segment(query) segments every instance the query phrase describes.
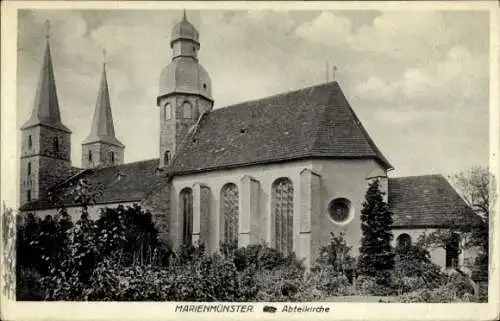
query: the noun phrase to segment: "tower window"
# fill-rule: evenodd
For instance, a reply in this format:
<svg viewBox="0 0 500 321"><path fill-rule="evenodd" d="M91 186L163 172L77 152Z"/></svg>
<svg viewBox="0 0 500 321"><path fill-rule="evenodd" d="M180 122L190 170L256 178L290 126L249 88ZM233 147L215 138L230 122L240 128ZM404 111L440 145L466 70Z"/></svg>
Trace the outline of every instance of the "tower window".
<svg viewBox="0 0 500 321"><path fill-rule="evenodd" d="M171 105L172 104L168 103L164 106L164 120L170 120L171 118L171 113L172 113L171 109Z"/></svg>
<svg viewBox="0 0 500 321"><path fill-rule="evenodd" d="M88 152L88 161L91 162L92 162L92 152L90 149Z"/></svg>
<svg viewBox="0 0 500 321"><path fill-rule="evenodd" d="M29 135L28 138L28 148L31 149L32 147L32 135Z"/></svg>
<svg viewBox="0 0 500 321"><path fill-rule="evenodd" d="M187 101L183 103L183 118L189 119L192 118L192 112L193 114L192 107L192 106L190 102Z"/></svg>
<svg viewBox="0 0 500 321"><path fill-rule="evenodd" d="M53 147L55 152L58 153L59 151L59 144L58 137L54 137L53 140Z"/></svg>
<svg viewBox="0 0 500 321"><path fill-rule="evenodd" d="M31 175L32 170L31 165L30 161L29 163L28 161L27 168L27 174L28 176Z"/></svg>
<svg viewBox="0 0 500 321"><path fill-rule="evenodd" d="M31 200L31 190L27 190L27 201L30 202Z"/></svg>
<svg viewBox="0 0 500 321"><path fill-rule="evenodd" d="M164 156L164 165L168 165L170 158L170 151L165 151Z"/></svg>
<svg viewBox="0 0 500 321"><path fill-rule="evenodd" d="M110 159L112 164L114 164L115 160L115 155L113 151L111 151L110 154Z"/></svg>

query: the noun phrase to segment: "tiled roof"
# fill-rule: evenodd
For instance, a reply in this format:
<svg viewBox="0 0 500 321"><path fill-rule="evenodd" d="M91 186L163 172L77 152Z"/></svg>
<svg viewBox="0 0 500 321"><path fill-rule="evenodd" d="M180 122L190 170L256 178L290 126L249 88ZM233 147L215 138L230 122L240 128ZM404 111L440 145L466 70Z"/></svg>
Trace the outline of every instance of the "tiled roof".
<svg viewBox="0 0 500 321"><path fill-rule="evenodd" d="M455 189L450 185L447 179L440 175L425 175L423 176L413 176L407 177L389 178L388 187L388 201L390 208L393 213L394 227L445 227L454 225L471 224L476 224L480 222L480 218L472 210L459 195Z"/></svg>
<svg viewBox="0 0 500 321"><path fill-rule="evenodd" d="M150 190L164 178L163 176L158 174L157 170L159 162L157 159L143 161L103 168L89 169L78 174L61 185L57 187L57 195L64 195L71 189L70 184L76 180L83 179L94 189L100 188L105 192L96 198L96 203L109 203L141 201ZM23 211L35 209L54 208L54 203L45 198L23 205L20 209ZM64 206L74 206L75 204L71 196L67 195L63 200Z"/></svg>
<svg viewBox="0 0 500 321"><path fill-rule="evenodd" d="M347 158L374 158L386 169L393 168L375 145L351 108L338 84L334 82L328 83L239 104L215 110L203 116L198 126L185 140L173 161L173 171L177 174L273 162L312 157Z"/></svg>

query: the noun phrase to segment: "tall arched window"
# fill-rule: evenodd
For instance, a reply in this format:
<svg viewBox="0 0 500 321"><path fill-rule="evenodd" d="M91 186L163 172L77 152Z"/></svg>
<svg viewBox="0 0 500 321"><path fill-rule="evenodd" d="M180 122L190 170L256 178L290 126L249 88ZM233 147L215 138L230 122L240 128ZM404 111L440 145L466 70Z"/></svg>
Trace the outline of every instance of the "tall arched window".
<svg viewBox="0 0 500 321"><path fill-rule="evenodd" d="M27 174L28 176L31 175L32 170L31 163L32 162L28 162L27 167Z"/></svg>
<svg viewBox="0 0 500 321"><path fill-rule="evenodd" d="M224 241L229 243L238 242L239 228L239 196L238 189L236 185L232 183L228 183L222 188L221 193L221 210L223 222Z"/></svg>
<svg viewBox="0 0 500 321"><path fill-rule="evenodd" d="M92 162L92 150L89 150L88 153L88 161L91 162Z"/></svg>
<svg viewBox="0 0 500 321"><path fill-rule="evenodd" d="M110 158L111 164L114 164L115 162L115 154L112 150L110 153Z"/></svg>
<svg viewBox="0 0 500 321"><path fill-rule="evenodd" d="M277 250L287 255L293 251L293 200L294 202L293 193L293 185L290 179L286 178L280 178L275 181L272 186L273 211L274 215L274 243Z"/></svg>
<svg viewBox="0 0 500 321"><path fill-rule="evenodd" d="M184 188L180 193L180 199L179 197L180 205L180 212L182 216L182 224L183 228L182 230L183 244L187 245L192 243L193 221L193 194L191 188Z"/></svg>
<svg viewBox="0 0 500 321"><path fill-rule="evenodd" d="M31 150L32 146L32 135L29 135L28 138L28 146Z"/></svg>
<svg viewBox="0 0 500 321"><path fill-rule="evenodd" d="M193 112L191 103L187 101L186 100L183 104L183 109L182 107L183 113L183 118L187 118L189 119L193 117Z"/></svg>

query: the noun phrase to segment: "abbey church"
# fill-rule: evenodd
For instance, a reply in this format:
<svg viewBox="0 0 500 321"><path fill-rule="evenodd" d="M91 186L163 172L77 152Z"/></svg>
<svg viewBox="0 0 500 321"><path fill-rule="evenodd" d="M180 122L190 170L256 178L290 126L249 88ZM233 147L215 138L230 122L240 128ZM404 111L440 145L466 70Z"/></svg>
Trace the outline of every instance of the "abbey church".
<svg viewBox="0 0 500 321"><path fill-rule="evenodd" d="M361 238L360 212L368 185L374 179L379 180L393 215L394 243L412 243L425 231L448 227L457 222L472 223L479 219L442 175L387 177L393 166L373 142L344 95L339 84L335 81L221 108L212 109L216 98L212 96L210 74L199 64L200 39L198 31L188 20L185 15L173 28L170 43L172 59L159 76L159 89L156 101L160 126L159 158L124 164L126 145L117 138L114 127L106 70L104 63L92 124L86 138L82 143L82 169L72 166L70 155L71 129L64 125L59 110L70 106L59 106L54 70L49 41L47 42L31 118L21 127L22 136L20 175L21 211L34 213L42 217L55 214L59 206L64 205L74 220L79 218L80 208L68 191L81 181L100 191L89 211L96 218L101 208L138 204L151 212L163 239L174 246L189 242L204 242L209 250L217 250L221 242L237 241L239 246L265 242L286 254L294 251L309 267L318 255L320 247L327 244L331 233L345 233L345 238L356 256ZM468 253L435 248L431 253L433 261L445 268L463 265Z"/></svg>

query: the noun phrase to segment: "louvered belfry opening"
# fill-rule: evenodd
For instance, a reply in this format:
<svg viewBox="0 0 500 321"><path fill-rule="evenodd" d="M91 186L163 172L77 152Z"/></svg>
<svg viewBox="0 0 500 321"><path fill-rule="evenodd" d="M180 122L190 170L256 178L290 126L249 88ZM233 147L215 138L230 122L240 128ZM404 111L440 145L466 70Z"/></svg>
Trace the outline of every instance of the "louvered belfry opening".
<svg viewBox="0 0 500 321"><path fill-rule="evenodd" d="M222 213L224 225L224 242L237 244L238 240L239 232L239 194L238 189L236 185L232 183L228 183L222 188L221 193Z"/></svg>
<svg viewBox="0 0 500 321"><path fill-rule="evenodd" d="M274 243L276 249L286 255L289 255L293 250L293 203L294 199L293 194L294 191L292 182L287 178L280 178L274 182L273 187L273 196L272 194L274 204L273 208L274 214Z"/></svg>
<svg viewBox="0 0 500 321"><path fill-rule="evenodd" d="M193 222L193 193L191 188L184 188L180 193L180 209L182 216L183 220L183 224L182 235L183 244L186 245L192 244Z"/></svg>

